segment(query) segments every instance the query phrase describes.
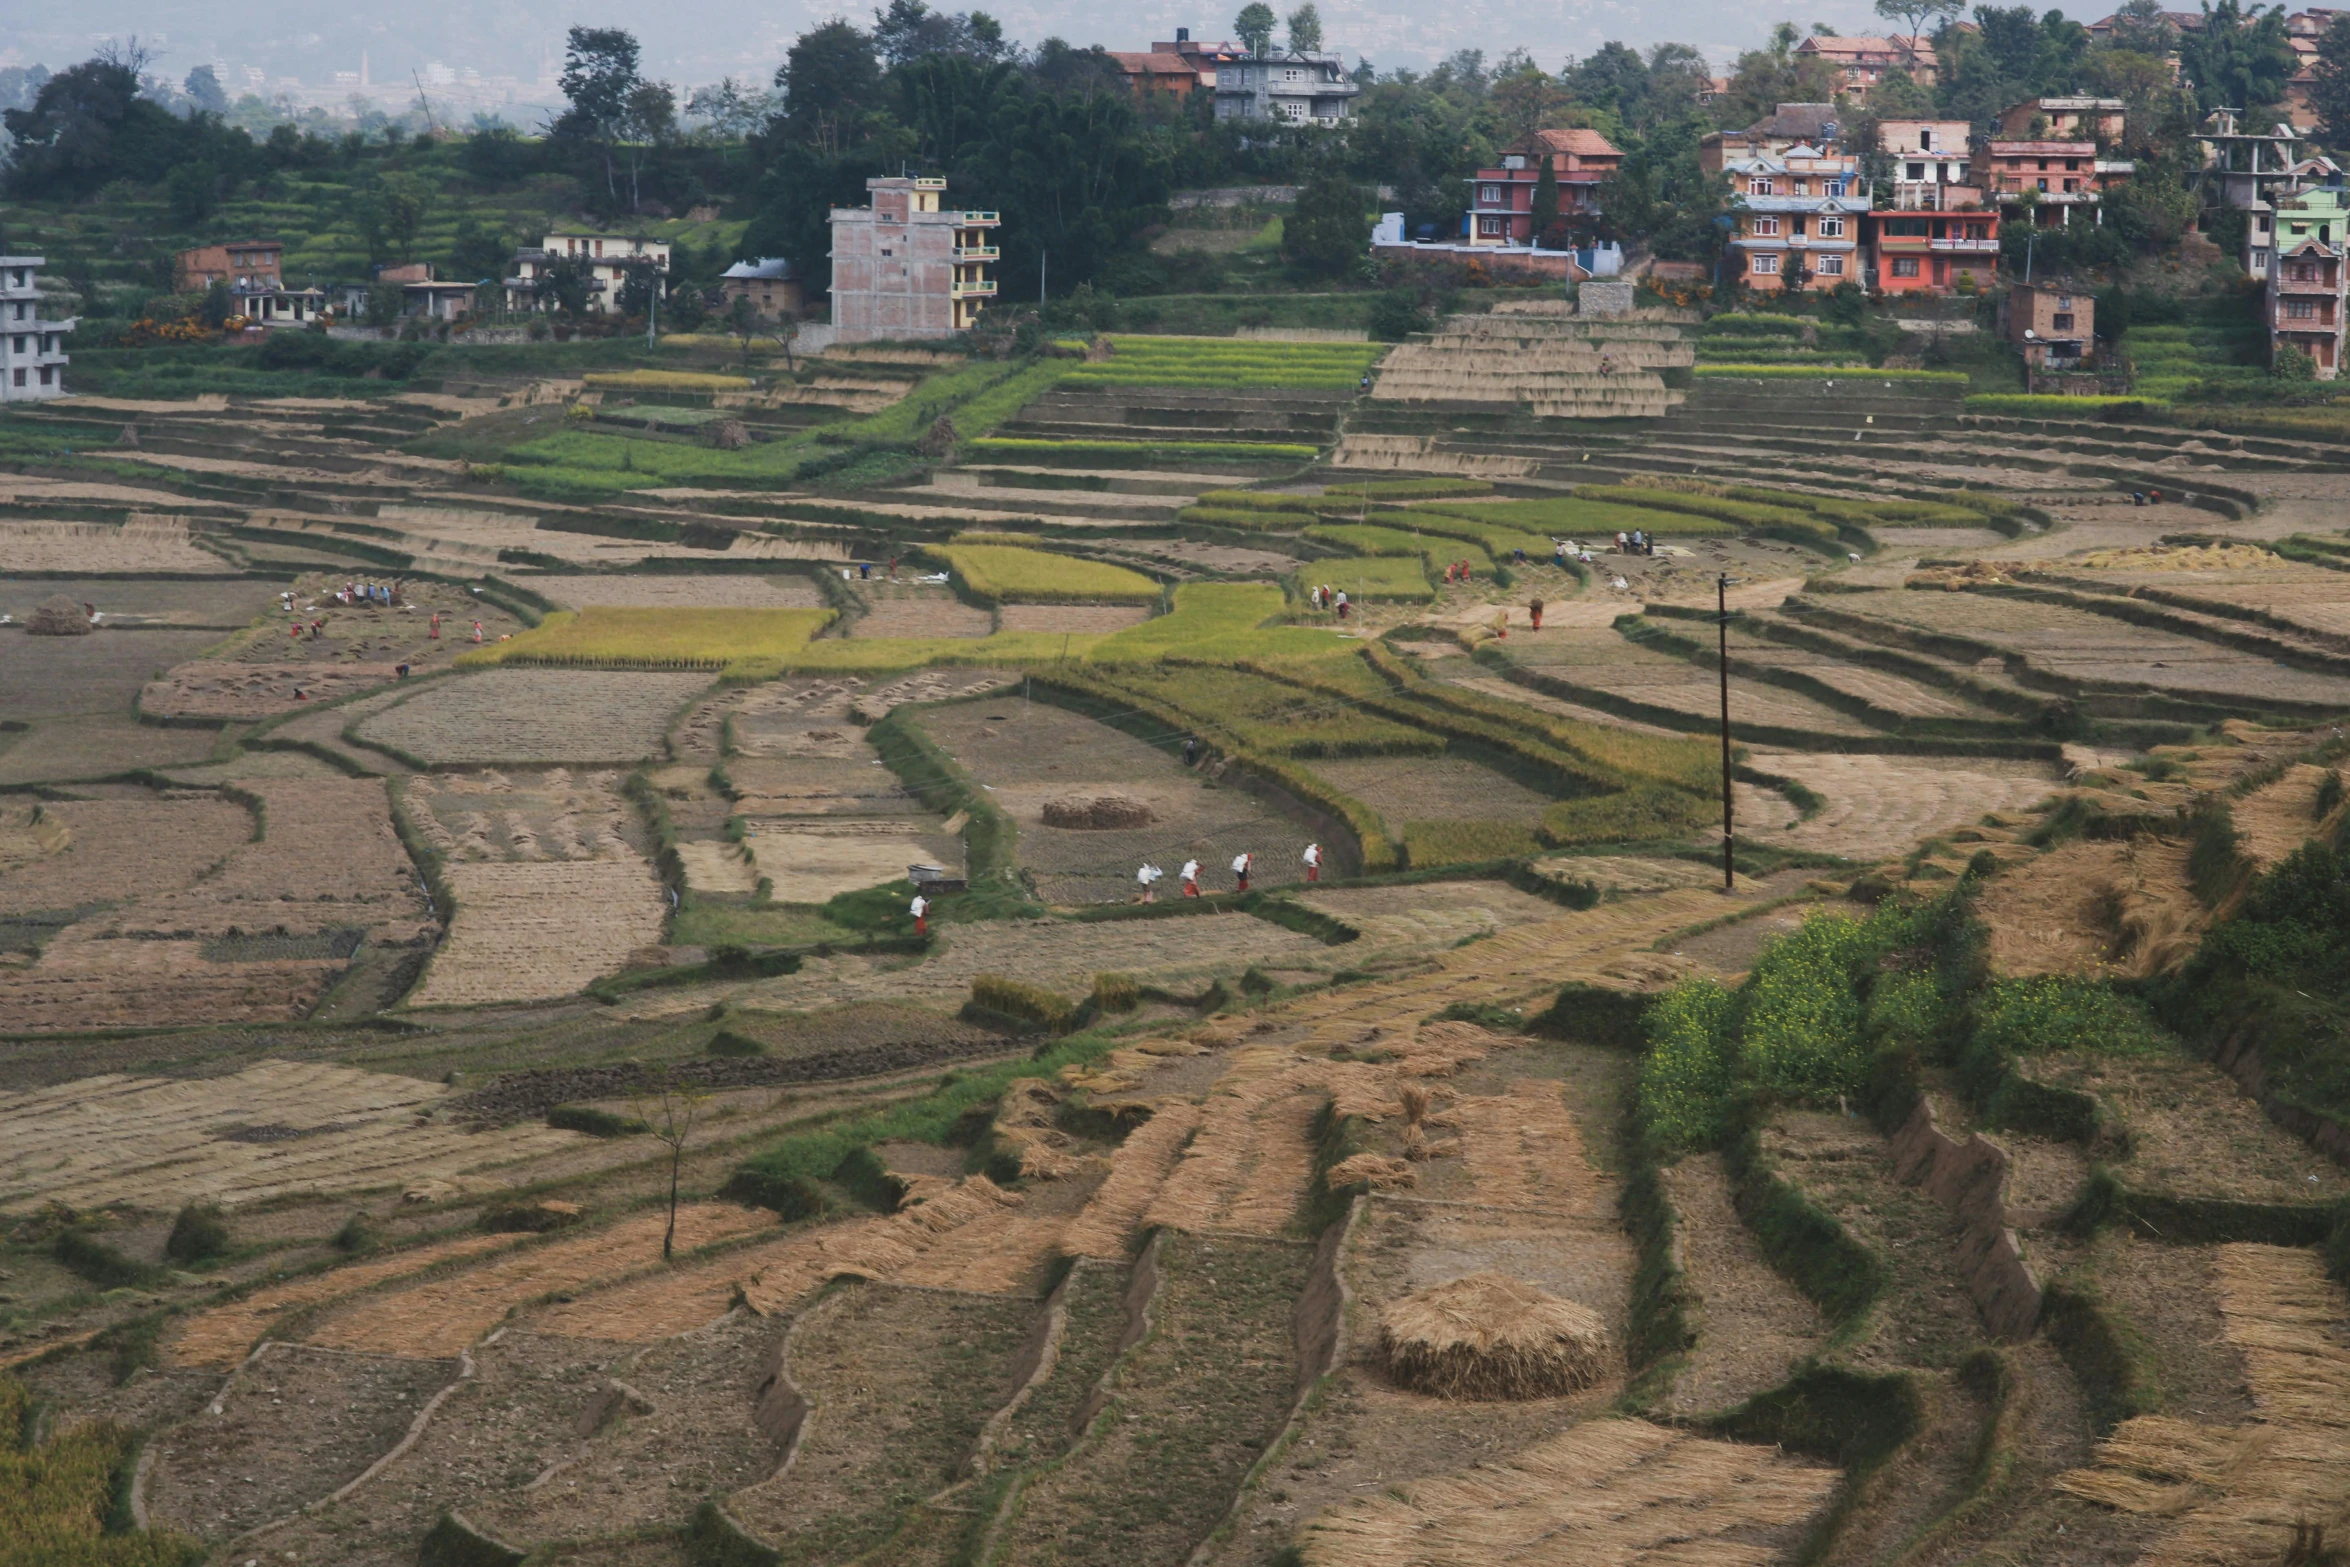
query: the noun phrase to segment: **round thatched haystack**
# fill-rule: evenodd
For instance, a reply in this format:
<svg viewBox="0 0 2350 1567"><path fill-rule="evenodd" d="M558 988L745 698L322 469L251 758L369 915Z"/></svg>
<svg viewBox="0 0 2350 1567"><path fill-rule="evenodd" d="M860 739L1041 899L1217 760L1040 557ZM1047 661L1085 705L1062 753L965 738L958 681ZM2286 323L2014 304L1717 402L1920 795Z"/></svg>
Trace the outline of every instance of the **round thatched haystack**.
<svg viewBox="0 0 2350 1567"><path fill-rule="evenodd" d="M94 629L82 605L62 594L55 594L38 605L29 617L26 628L29 633L37 635L72 636L91 634Z"/></svg>
<svg viewBox="0 0 2350 1567"><path fill-rule="evenodd" d="M1156 815L1142 802L1117 793L1091 796L1072 796L1046 802L1041 810L1044 824L1063 828L1101 830L1142 827L1153 823Z"/></svg>
<svg viewBox="0 0 2350 1567"><path fill-rule="evenodd" d="M1590 1386L1602 1372L1608 1337L1603 1319L1589 1308L1550 1295L1525 1282L1492 1272L1480 1272L1401 1298L1387 1307L1382 1317L1382 1348L1387 1370L1398 1383L1435 1396L1459 1399L1523 1399L1562 1395Z"/></svg>

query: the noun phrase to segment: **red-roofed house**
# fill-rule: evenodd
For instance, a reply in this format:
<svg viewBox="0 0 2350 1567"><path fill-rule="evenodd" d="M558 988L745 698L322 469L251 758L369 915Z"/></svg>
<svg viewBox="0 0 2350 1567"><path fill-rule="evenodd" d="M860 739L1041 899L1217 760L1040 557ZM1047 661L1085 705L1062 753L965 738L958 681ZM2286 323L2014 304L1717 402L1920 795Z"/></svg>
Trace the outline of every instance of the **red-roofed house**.
<svg viewBox="0 0 2350 1567"><path fill-rule="evenodd" d="M1147 52L1105 51L1117 64L1138 100L1155 90L1186 97L1203 85L1201 69L1183 55L1169 50L1155 49Z"/></svg>
<svg viewBox="0 0 2350 1567"><path fill-rule="evenodd" d="M1529 245L1535 240L1533 193L1546 157L1559 186L1559 217L1570 222L1597 214L1597 188L1620 167L1623 155L1597 131L1584 128L1539 130L1505 150L1500 167L1480 169L1472 181L1465 239L1476 245Z"/></svg>
<svg viewBox="0 0 2350 1567"><path fill-rule="evenodd" d="M1920 85L1931 85L1936 81L1937 61L1933 43L1922 37L1848 37L1816 36L1805 39L1796 52L1826 59L1840 70L1842 96L1861 102L1889 70L1905 70Z"/></svg>

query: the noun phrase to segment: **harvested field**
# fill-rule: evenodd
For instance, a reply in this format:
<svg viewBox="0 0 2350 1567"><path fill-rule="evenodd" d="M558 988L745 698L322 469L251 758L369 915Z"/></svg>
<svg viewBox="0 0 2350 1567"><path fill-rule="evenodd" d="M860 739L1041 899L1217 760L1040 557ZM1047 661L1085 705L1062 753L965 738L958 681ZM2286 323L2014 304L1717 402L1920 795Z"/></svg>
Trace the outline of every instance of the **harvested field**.
<svg viewBox="0 0 2350 1567"><path fill-rule="evenodd" d="M1407 886L1334 889L1301 893L1296 900L1358 930L1367 942L1429 949L1523 924L1544 922L1558 918L1560 906L1494 879L1418 883Z"/></svg>
<svg viewBox="0 0 2350 1567"><path fill-rule="evenodd" d="M2023 1065L2029 1075L2091 1092L2115 1111L2130 1131L2130 1156L2113 1167L2133 1189L2272 1202L2319 1203L2350 1195L2350 1173L2268 1119L2258 1104L2209 1063L2184 1057L2063 1053L2031 1057Z"/></svg>
<svg viewBox="0 0 2350 1567"><path fill-rule="evenodd" d="M19 721L81 715L130 716L141 687L169 667L190 658L219 639L219 632L201 630L108 628L104 626L87 636L34 636L14 627L0 628L0 719Z"/></svg>
<svg viewBox="0 0 2350 1567"><path fill-rule="evenodd" d="M2144 835L2119 841L2075 840L2004 872L1987 884L1975 908L1989 930L1989 955L1995 972L2011 976L2072 973L2141 979L2173 970L2192 953L2211 917L2189 888L2187 845Z"/></svg>
<svg viewBox="0 0 2350 1567"><path fill-rule="evenodd" d="M1002 1546L1006 1564L1066 1566L1182 1562L1230 1506L1240 1480L1282 1426L1296 1392L1298 1376L1293 1311L1311 1259L1309 1247L1271 1242L1168 1235L1158 1245L1159 1284L1150 1305L1151 1330L1119 1371L1108 1401L1079 1444L1057 1468L1036 1477L1018 1497Z"/></svg>
<svg viewBox="0 0 2350 1567"><path fill-rule="evenodd" d="M441 671L474 646L470 630L477 621L490 642L527 629L520 619L455 582L405 578L398 585L399 603L382 606L360 594L338 601L348 588L385 584L372 572L354 572L346 566L327 572L307 572L296 581L290 605L272 601L259 625L225 656L243 664L292 667L307 676L354 664L380 666L387 672L403 661L419 672ZM288 633L296 626L317 628L297 638ZM436 615L441 620L440 635L433 634Z"/></svg>
<svg viewBox="0 0 2350 1567"><path fill-rule="evenodd" d="M728 1509L753 1534L798 1561L846 1561L880 1547L906 1522L915 1504L962 1477L982 1426L1014 1393L1017 1360L1040 1308L1033 1302L978 1298L849 1282L797 1318L787 1339L783 1367L810 1405L792 1466L774 1480L730 1497Z"/></svg>
<svg viewBox="0 0 2350 1567"><path fill-rule="evenodd" d="M1792 646L1749 634L1733 634L1731 644L1733 670L1763 668L1801 674L1900 718L1995 724L2008 721L2002 714L1943 689L1806 648Z"/></svg>
<svg viewBox="0 0 2350 1567"><path fill-rule="evenodd" d="M1712 670L1631 642L1608 628L1546 630L1539 638L1511 639L1511 656L1531 669L1583 688L1603 699L1612 698L1709 721L1719 720L1719 676ZM1761 725L1823 735L1855 737L1877 733L1868 724L1800 694L1743 678L1733 669L1731 683L1732 725Z"/></svg>
<svg viewBox="0 0 2350 1567"><path fill-rule="evenodd" d="M1080 714L1045 703L1015 703L1009 693L1002 702L965 703L922 715L924 729L993 794L993 802L1017 824L1019 865L1034 874L1040 896L1055 903L1125 902L1135 895L1135 870L1147 859L1172 875L1188 857L1201 860L1203 890L1230 888L1229 862L1244 849L1258 856L1253 886L1283 885L1297 881L1309 832L1263 799L1237 788L1214 786L1161 750ZM1045 806L1070 796L1116 794L1140 803L1155 818L1148 826L1116 829L1070 828L1046 824Z"/></svg>
<svg viewBox="0 0 2350 1567"><path fill-rule="evenodd" d="M2290 768L2282 778L2230 803L2231 817L2238 836L2238 852L2257 869L2264 870L2285 859L2317 833L2321 824L2315 805L2321 785L2334 769L2301 763Z"/></svg>
<svg viewBox="0 0 2350 1567"><path fill-rule="evenodd" d="M2226 1425L2151 1414L2126 1421L2098 1448L2096 1465L2059 1476L2057 1486L2073 1495L2130 1514L2174 1520L2140 1560L2158 1567L2249 1567L2288 1558L2299 1525L2337 1519L2350 1501L2350 1472L2341 1461L2341 1411L2350 1405L2350 1353L2339 1341L2337 1326L2350 1312L2350 1304L2313 1252L2254 1245L2220 1247L2216 1269L2224 1338L2241 1353L2258 1424Z"/></svg>
<svg viewBox="0 0 2350 1567"><path fill-rule="evenodd" d="M1505 1094L1455 1097L1430 1124L1455 1129L1462 1145L1462 1163L1469 1180L1467 1192L1445 1194L1482 1205L1509 1208L1544 1208L1578 1212L1595 1211L1601 1206L1599 1181L1584 1152L1580 1131L1555 1082L1536 1077L1513 1081Z"/></svg>
<svg viewBox="0 0 2350 1567"><path fill-rule="evenodd" d="M156 515L139 515L122 524L26 520L0 521L0 573L151 573L224 574L232 569L225 558L195 545L185 519Z"/></svg>
<svg viewBox="0 0 2350 1567"><path fill-rule="evenodd" d="M428 767L627 763L658 753L671 715L711 682L703 675L531 669L498 669L432 684L400 704L361 720L354 731L359 740L407 755Z"/></svg>
<svg viewBox="0 0 2350 1567"><path fill-rule="evenodd" d="M234 1367L264 1334L289 1314L449 1263L516 1244L519 1236L500 1234L476 1234L440 1242L270 1286L188 1318L168 1347L172 1362L184 1366Z"/></svg>
<svg viewBox="0 0 2350 1567"><path fill-rule="evenodd" d="M1304 765L1379 814L1395 837L1407 822L1497 822L1529 827L1539 824L1552 799L1494 770L1463 758L1446 756L1314 760Z"/></svg>
<svg viewBox="0 0 2350 1567"><path fill-rule="evenodd" d="M2287 576L2271 573L2249 580L2229 578L2186 580L2173 577L2162 582L2163 589L2228 606L2261 611L2294 626L2334 637L2350 636L2350 590L2336 573L2319 570Z"/></svg>
<svg viewBox="0 0 2350 1567"><path fill-rule="evenodd" d="M578 609L590 606L689 608L825 608L825 601L813 582L801 574L721 573L717 574L626 573L540 576L529 580L532 587L564 608Z"/></svg>
<svg viewBox="0 0 2350 1567"><path fill-rule="evenodd" d="M618 971L637 948L658 943L668 911L666 891L646 860L632 852L625 858L537 863L491 862L451 864L446 872L457 907L450 929L411 1001L416 1005L468 1005L569 995L603 974Z"/></svg>
<svg viewBox="0 0 2350 1567"><path fill-rule="evenodd" d="M195 719L219 722L252 722L296 709L308 703L333 701L398 679L396 663L260 663L230 660L194 660L174 666L165 676L142 687L138 700L140 713L154 718Z"/></svg>
<svg viewBox="0 0 2350 1567"><path fill-rule="evenodd" d="M1015 1407L997 1432L988 1456L990 1472L1048 1463L1065 1453L1082 1435L1080 1416L1100 1380L1118 1354L1126 1324L1125 1297L1130 1286L1129 1270L1119 1263L1079 1259L1057 1294L1065 1321L1051 1368Z"/></svg>
<svg viewBox="0 0 2350 1567"><path fill-rule="evenodd" d="M1817 1350L1827 1331L1817 1308L1768 1264L1754 1235L1735 1210L1721 1154L1690 1154L1662 1173L1677 1216L1677 1231L1685 1277L1698 1299L1698 1339L1671 1391L1669 1406L1676 1413L1693 1414L1726 1409L1784 1380L1795 1363Z"/></svg>
<svg viewBox="0 0 2350 1567"><path fill-rule="evenodd" d="M748 895L757 891L757 869L744 846L717 840L681 840L674 845L687 888L693 892Z"/></svg>
<svg viewBox="0 0 2350 1567"><path fill-rule="evenodd" d="M279 583L249 578L215 578L207 580L164 578L39 577L35 578L0 578L0 611L19 621L27 620L42 601L59 594L74 602L93 604L103 615L105 625L123 629L188 628L241 629L278 603Z"/></svg>
<svg viewBox="0 0 2350 1567"><path fill-rule="evenodd" d="M996 613L1000 628L1005 631L1079 635L1113 633L1141 623L1150 617L1149 605L1026 604L1006 603Z"/></svg>
<svg viewBox="0 0 2350 1567"><path fill-rule="evenodd" d="M487 1135L419 1121L448 1091L439 1084L326 1064L271 1061L226 1076L188 1079L106 1075L0 1097L0 1211L25 1211L51 1199L84 1209L118 1203L162 1208L206 1198L233 1206L283 1194L363 1191L447 1178L575 1145L579 1135L525 1126Z"/></svg>
<svg viewBox="0 0 2350 1567"><path fill-rule="evenodd" d="M212 792L186 792L140 798L46 801L11 811L37 857L18 857L0 873L0 918L80 909L183 888L252 839L257 828L250 809Z"/></svg>
<svg viewBox="0 0 2350 1567"><path fill-rule="evenodd" d="M2037 803L2055 792L2059 778L2054 764L2018 760L1829 754L1757 750L1750 753L1749 762L1759 772L1796 779L1826 800L1821 813L1786 828L1754 832L1757 840L1865 861L1903 854L1931 833L1975 822L1990 813L2015 810Z"/></svg>
<svg viewBox="0 0 2350 1567"><path fill-rule="evenodd" d="M1201 1108L1185 1100L1162 1102L1148 1121L1130 1133L1111 1157L1110 1171L1083 1211L1069 1224L1061 1244L1074 1255L1121 1262L1130 1254L1133 1239L1201 1124Z"/></svg>
<svg viewBox="0 0 2350 1567"><path fill-rule="evenodd" d="M1790 1549L1840 1484L1840 1471L1757 1448L1703 1439L1633 1420L1595 1420L1543 1441L1509 1460L1444 1478L1406 1483L1389 1494L1332 1509L1308 1524L1300 1540L1304 1562L1320 1567L1403 1567L1433 1561L1560 1560L1594 1567L1641 1562L1763 1563Z"/></svg>
<svg viewBox="0 0 2350 1567"><path fill-rule="evenodd" d="M237 1376L207 1413L159 1436L145 1494L153 1522L216 1541L256 1527L325 1497L363 1472L403 1436L422 1403L458 1376L457 1362L344 1353L278 1343Z"/></svg>
<svg viewBox="0 0 2350 1567"><path fill-rule="evenodd" d="M497 1325L513 1308L555 1292L576 1291L625 1274L654 1269L660 1264L667 1210L659 1208L638 1213L608 1226L518 1248L512 1255L404 1288L377 1293L326 1314L304 1335L306 1342L373 1353L422 1357L455 1356ZM773 1213L721 1204L685 1204L677 1214L676 1249L681 1255L721 1241L747 1237L775 1225Z"/></svg>
<svg viewBox="0 0 2350 1567"><path fill-rule="evenodd" d="M1146 1226L1163 1225L1193 1233L1281 1236L1296 1222L1312 1178L1312 1130L1326 1097L1284 1075L1251 1075L1244 1055L1205 1101L1198 1129L1143 1218Z"/></svg>
<svg viewBox="0 0 2350 1567"><path fill-rule="evenodd" d="M850 624L847 634L853 638L981 638L995 631L995 617L988 611L965 604L944 586L904 582L875 581L854 582L853 591L867 604L864 613Z"/></svg>
<svg viewBox="0 0 2350 1567"><path fill-rule="evenodd" d="M844 820L809 821L753 817L742 845L751 858L750 875L771 880L771 897L778 902L820 904L838 894L905 879L912 863L937 864L959 873L964 851L961 839L940 833L935 818L905 817L874 821Z"/></svg>
<svg viewBox="0 0 2350 1567"><path fill-rule="evenodd" d="M2023 655L2034 665L2060 676L2088 682L2168 690L2238 705L2278 699L2333 708L2350 708L2350 678L2282 666L2276 660L2223 645L2052 604L1973 592L1904 591L1839 596L1838 610L1876 616L1907 625L1970 636Z"/></svg>
<svg viewBox="0 0 2350 1567"><path fill-rule="evenodd" d="M401 785L400 799L417 831L448 860L458 862L623 859L637 855L644 833L619 790L618 774L608 771L581 773L554 767L543 772L493 769L412 777Z"/></svg>

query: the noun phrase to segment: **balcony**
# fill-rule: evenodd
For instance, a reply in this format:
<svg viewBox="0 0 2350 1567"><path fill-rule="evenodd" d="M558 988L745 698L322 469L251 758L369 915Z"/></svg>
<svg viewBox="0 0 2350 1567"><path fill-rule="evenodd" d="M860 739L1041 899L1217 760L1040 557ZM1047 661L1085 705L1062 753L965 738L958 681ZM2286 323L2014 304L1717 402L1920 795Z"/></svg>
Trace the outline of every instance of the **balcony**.
<svg viewBox="0 0 2350 1567"><path fill-rule="evenodd" d="M998 291L998 284L992 278L974 281L957 281L951 284L951 296L957 299L994 297Z"/></svg>
<svg viewBox="0 0 2350 1567"><path fill-rule="evenodd" d="M959 223L977 226L1001 226L1000 210L965 210L948 214Z"/></svg>
<svg viewBox="0 0 2350 1567"><path fill-rule="evenodd" d="M1927 243L1932 253L1942 254L1996 255L2000 249L2000 242L1995 239L1945 239L1931 239Z"/></svg>
<svg viewBox="0 0 2350 1567"><path fill-rule="evenodd" d="M953 258L957 261L976 262L1000 259L1000 247L993 245L957 245L953 251Z"/></svg>
<svg viewBox="0 0 2350 1567"><path fill-rule="evenodd" d="M2337 279L2322 272L2316 277L2303 279L2293 277L2288 269L2279 269L2274 282L2279 293L2295 295L2333 296L2339 293Z"/></svg>

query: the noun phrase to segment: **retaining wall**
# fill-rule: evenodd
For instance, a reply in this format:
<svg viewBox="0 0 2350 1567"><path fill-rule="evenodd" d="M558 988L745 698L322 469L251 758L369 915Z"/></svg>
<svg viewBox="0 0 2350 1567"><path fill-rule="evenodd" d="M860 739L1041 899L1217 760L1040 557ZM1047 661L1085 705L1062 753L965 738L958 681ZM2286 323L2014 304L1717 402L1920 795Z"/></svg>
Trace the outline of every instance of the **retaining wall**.
<svg viewBox="0 0 2350 1567"><path fill-rule="evenodd" d="M1890 1141L1896 1173L1903 1183L1918 1186L1962 1223L1959 1264L1987 1327L1997 1338L2018 1341L2029 1338L2038 1325L2043 1303L2043 1288L2021 1253L2015 1233L2008 1225L2005 1198L2009 1154L1978 1131L1962 1142L1941 1131L1929 1096L1921 1095L1910 1117Z"/></svg>

